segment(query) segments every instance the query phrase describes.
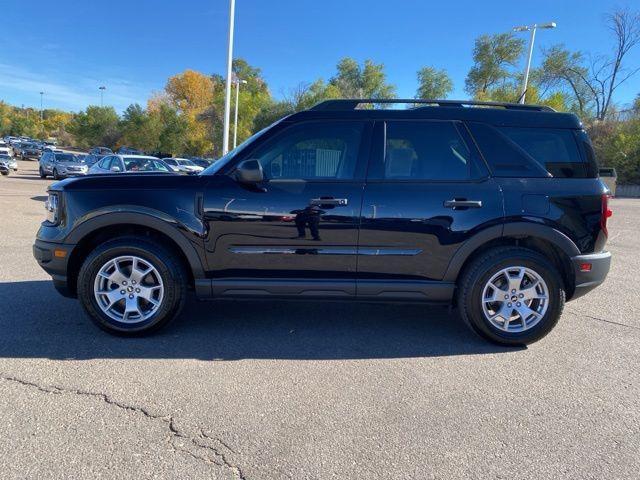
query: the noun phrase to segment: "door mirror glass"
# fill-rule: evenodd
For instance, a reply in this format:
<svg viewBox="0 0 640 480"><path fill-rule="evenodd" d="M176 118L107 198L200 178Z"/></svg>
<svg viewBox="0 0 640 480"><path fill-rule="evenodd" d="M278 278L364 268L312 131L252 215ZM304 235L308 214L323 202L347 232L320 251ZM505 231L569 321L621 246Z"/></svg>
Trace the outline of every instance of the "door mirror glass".
<svg viewBox="0 0 640 480"><path fill-rule="evenodd" d="M242 162L238 165L235 171L235 178L239 183L252 184L262 182L264 178L263 170L259 161L255 159L250 159Z"/></svg>

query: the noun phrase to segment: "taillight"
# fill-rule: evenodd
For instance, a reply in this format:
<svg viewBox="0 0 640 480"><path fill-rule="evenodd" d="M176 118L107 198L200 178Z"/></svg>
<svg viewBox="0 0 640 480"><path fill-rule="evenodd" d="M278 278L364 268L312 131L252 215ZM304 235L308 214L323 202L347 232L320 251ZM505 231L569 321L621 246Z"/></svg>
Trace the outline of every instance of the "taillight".
<svg viewBox="0 0 640 480"><path fill-rule="evenodd" d="M605 235L608 236L607 219L612 216L613 212L609 208L608 204L610 195L604 193L601 197L601 220L600 222L601 228Z"/></svg>

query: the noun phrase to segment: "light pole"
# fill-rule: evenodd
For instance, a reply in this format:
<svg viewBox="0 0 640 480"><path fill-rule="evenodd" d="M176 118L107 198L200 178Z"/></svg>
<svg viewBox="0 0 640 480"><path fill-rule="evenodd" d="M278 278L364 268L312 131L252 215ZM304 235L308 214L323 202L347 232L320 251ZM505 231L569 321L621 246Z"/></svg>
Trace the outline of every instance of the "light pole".
<svg viewBox="0 0 640 480"><path fill-rule="evenodd" d="M528 55L523 83L522 91L519 99L519 103L524 104L528 85L528 80L529 76L536 31L538 28L543 29L552 29L556 27L555 21L543 24L537 24L513 27L513 31L517 32L530 31L530 38Z"/></svg>
<svg viewBox="0 0 640 480"><path fill-rule="evenodd" d="M43 98L44 92L42 91L39 92L40 96L40 117L41 123L43 120Z"/></svg>
<svg viewBox="0 0 640 480"><path fill-rule="evenodd" d="M233 50L234 19L235 11L235 0L230 0L229 17L228 45L227 58L227 69L226 76L225 97L224 121L223 132L223 147L222 151L223 155L228 152L229 140L230 103L231 103L232 62Z"/></svg>
<svg viewBox="0 0 640 480"><path fill-rule="evenodd" d="M104 92L106 89L106 87L104 86L100 86L99 89L100 90L101 106L102 107L104 106L103 99Z"/></svg>
<svg viewBox="0 0 640 480"><path fill-rule="evenodd" d="M247 80L241 80L236 75L235 79L236 89L235 110L234 117L235 115L234 122L234 128L233 145L234 150L237 145L238 118L239 102L239 94L240 84L247 84Z"/></svg>

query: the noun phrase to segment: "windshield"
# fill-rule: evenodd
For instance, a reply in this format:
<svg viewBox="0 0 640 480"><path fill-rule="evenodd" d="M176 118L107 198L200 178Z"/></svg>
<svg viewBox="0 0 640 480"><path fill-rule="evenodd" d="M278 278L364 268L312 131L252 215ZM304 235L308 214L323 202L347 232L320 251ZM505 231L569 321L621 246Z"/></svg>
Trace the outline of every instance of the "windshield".
<svg viewBox="0 0 640 480"><path fill-rule="evenodd" d="M254 134L239 145L238 146L221 157L200 173L200 175L214 175L219 171L238 153L251 143L283 120L281 119Z"/></svg>
<svg viewBox="0 0 640 480"><path fill-rule="evenodd" d="M161 162L157 160L144 158L125 158L124 161L126 171L135 172L154 172L152 171L161 172L167 172L170 170Z"/></svg>
<svg viewBox="0 0 640 480"><path fill-rule="evenodd" d="M76 161L74 156L71 154L56 154L54 159L58 162L72 162Z"/></svg>
<svg viewBox="0 0 640 480"><path fill-rule="evenodd" d="M176 160L177 163L181 165L192 166L197 166L190 160L186 159L182 159L180 160Z"/></svg>

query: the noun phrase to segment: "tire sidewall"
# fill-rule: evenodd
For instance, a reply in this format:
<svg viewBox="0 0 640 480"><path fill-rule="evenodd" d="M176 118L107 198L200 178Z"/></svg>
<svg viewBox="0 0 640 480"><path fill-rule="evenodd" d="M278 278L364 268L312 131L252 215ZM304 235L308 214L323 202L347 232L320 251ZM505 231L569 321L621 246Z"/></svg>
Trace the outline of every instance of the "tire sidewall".
<svg viewBox="0 0 640 480"><path fill-rule="evenodd" d="M95 250L87 258L81 268L78 278L78 296L83 306L92 319L99 327L112 333L117 333L125 335L133 335L158 329L174 317L184 300L185 291L182 280L171 265L169 254L151 243L143 246L138 241L136 246L128 245L124 242L117 242L112 244L107 244ZM98 304L94 294L94 286L96 277L100 269L109 261L117 257L131 255L140 257L154 266L161 277L164 287L163 299L161 305L152 316L141 322L129 324L115 320L104 313Z"/></svg>
<svg viewBox="0 0 640 480"><path fill-rule="evenodd" d="M564 293L560 278L553 266L541 256L532 252L531 254L525 253L516 257L503 258L493 263L476 277L473 282L470 293L466 297L466 308L471 320L471 326L482 336L496 342L518 345L531 343L545 336L556 324L561 314L564 301ZM532 270L542 277L547 286L549 294L549 304L544 316L535 326L523 332L505 332L492 325L485 316L482 306L482 297L484 288L489 279L498 272L503 269L518 266L525 267Z"/></svg>

